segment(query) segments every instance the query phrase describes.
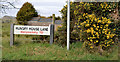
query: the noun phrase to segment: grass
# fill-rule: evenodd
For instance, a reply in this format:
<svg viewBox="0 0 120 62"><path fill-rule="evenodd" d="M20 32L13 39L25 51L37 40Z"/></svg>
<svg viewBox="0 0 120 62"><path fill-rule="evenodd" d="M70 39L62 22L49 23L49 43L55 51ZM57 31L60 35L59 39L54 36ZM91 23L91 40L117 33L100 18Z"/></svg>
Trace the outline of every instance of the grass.
<svg viewBox="0 0 120 62"><path fill-rule="evenodd" d="M91 54L83 50L82 47L71 48L68 52L66 49L67 48L63 48L59 46L52 44L54 45L51 45L47 43L43 44L45 43L25 43L27 44L23 44L19 46L7 47L8 48L3 47L3 59L12 60L16 60L14 59L18 60L22 59L20 60L111 60L109 59L113 60L117 60L117 55L116 57L117 50L112 53L111 54L109 57L105 56L101 56L98 54ZM80 43L82 42L78 43L76 44L82 44Z"/></svg>
<svg viewBox="0 0 120 62"><path fill-rule="evenodd" d="M49 43L35 43L30 41L22 40L18 40L21 39L26 38L26 36L24 36L16 37L15 44L13 47L10 47L9 43L10 37L9 32L10 34L10 23L8 24L9 23L4 23L3 26L4 26L2 30L3 30L2 43L3 47L2 48L2 59L5 60L117 60L118 58L118 47L114 47L114 51L110 53L110 54L106 56L107 55L102 56L97 53L90 53L85 50L82 46L83 43L81 42L74 43L70 45L70 49L69 52L65 46L64 48L55 44L50 45ZM32 35L31 37L28 37L28 39L31 39Z"/></svg>
<svg viewBox="0 0 120 62"><path fill-rule="evenodd" d="M2 22L1 22L0 23L0 62L2 59ZM0 22L1 20L0 18Z"/></svg>

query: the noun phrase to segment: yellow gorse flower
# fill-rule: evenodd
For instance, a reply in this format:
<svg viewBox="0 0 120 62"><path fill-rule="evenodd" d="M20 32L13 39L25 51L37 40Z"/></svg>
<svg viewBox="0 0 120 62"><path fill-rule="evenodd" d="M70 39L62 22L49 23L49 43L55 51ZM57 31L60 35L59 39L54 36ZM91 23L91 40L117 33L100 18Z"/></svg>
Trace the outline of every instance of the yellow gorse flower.
<svg viewBox="0 0 120 62"><path fill-rule="evenodd" d="M77 27L80 28L80 26Z"/></svg>
<svg viewBox="0 0 120 62"><path fill-rule="evenodd" d="M93 48L93 46L90 46L90 48Z"/></svg>
<svg viewBox="0 0 120 62"><path fill-rule="evenodd" d="M111 46L109 45L108 45L106 46Z"/></svg>
<svg viewBox="0 0 120 62"><path fill-rule="evenodd" d="M94 27L97 27L95 26L97 25L93 24Z"/></svg>
<svg viewBox="0 0 120 62"><path fill-rule="evenodd" d="M111 43L114 44L114 42Z"/></svg>
<svg viewBox="0 0 120 62"><path fill-rule="evenodd" d="M96 27L99 28L99 26Z"/></svg>
<svg viewBox="0 0 120 62"><path fill-rule="evenodd" d="M98 20L98 23L102 22L100 21L102 20Z"/></svg>
<svg viewBox="0 0 120 62"><path fill-rule="evenodd" d="M82 15L85 16L85 13Z"/></svg>
<svg viewBox="0 0 120 62"><path fill-rule="evenodd" d="M116 30L115 28L114 31Z"/></svg>
<svg viewBox="0 0 120 62"><path fill-rule="evenodd" d="M98 35L98 32L96 32L96 35Z"/></svg>
<svg viewBox="0 0 120 62"><path fill-rule="evenodd" d="M114 34L111 34L110 37L113 38Z"/></svg>
<svg viewBox="0 0 120 62"><path fill-rule="evenodd" d="M92 42L94 40L91 39L90 41Z"/></svg>
<svg viewBox="0 0 120 62"><path fill-rule="evenodd" d="M95 41L98 42L98 40Z"/></svg>
<svg viewBox="0 0 120 62"><path fill-rule="evenodd" d="M86 21L82 22L85 23L86 23Z"/></svg>
<svg viewBox="0 0 120 62"><path fill-rule="evenodd" d="M95 29L98 30L98 28Z"/></svg>
<svg viewBox="0 0 120 62"><path fill-rule="evenodd" d="M111 22L112 21L108 21L109 25Z"/></svg>
<svg viewBox="0 0 120 62"><path fill-rule="evenodd" d="M88 27L91 25L87 24L84 26Z"/></svg>
<svg viewBox="0 0 120 62"><path fill-rule="evenodd" d="M104 21L102 21L102 24L104 24Z"/></svg>
<svg viewBox="0 0 120 62"><path fill-rule="evenodd" d="M109 35L107 35L107 39L109 39Z"/></svg>
<svg viewBox="0 0 120 62"><path fill-rule="evenodd" d="M104 7L102 3L99 5L103 8Z"/></svg>
<svg viewBox="0 0 120 62"><path fill-rule="evenodd" d="M90 31L90 29L88 29L87 32L88 34Z"/></svg>

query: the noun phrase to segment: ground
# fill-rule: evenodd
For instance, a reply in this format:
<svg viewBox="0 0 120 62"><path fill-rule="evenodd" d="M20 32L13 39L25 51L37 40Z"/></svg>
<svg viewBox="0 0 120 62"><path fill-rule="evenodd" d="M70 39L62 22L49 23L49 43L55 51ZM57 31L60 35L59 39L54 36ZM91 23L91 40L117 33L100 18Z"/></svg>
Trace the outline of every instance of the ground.
<svg viewBox="0 0 120 62"><path fill-rule="evenodd" d="M2 59L5 60L117 60L118 58L118 47L116 46L114 47L114 51L112 52L108 55L100 55L97 53L90 53L86 51L88 50L84 50L86 49L82 47L83 43L81 42L74 43L70 44L70 50L68 51L66 47L63 47L57 45L59 44L54 44L50 45L50 44L46 42L47 43L42 43L42 40L41 43L35 43L31 41L25 40L19 40L22 39L31 39L32 37L33 36L27 37L23 35L22 35L19 37L15 37L15 39L14 46L10 47L10 23L3 23L2 26L2 46L3 44L2 49Z"/></svg>

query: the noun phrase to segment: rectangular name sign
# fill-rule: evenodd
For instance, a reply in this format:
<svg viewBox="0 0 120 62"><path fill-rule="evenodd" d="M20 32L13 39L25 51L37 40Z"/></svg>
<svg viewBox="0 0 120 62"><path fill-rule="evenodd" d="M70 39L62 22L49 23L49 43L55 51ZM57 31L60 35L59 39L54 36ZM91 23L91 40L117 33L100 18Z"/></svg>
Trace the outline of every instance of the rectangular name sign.
<svg viewBox="0 0 120 62"><path fill-rule="evenodd" d="M48 26L26 26L18 25L14 25L14 34L22 34L35 35L50 35L50 25Z"/></svg>

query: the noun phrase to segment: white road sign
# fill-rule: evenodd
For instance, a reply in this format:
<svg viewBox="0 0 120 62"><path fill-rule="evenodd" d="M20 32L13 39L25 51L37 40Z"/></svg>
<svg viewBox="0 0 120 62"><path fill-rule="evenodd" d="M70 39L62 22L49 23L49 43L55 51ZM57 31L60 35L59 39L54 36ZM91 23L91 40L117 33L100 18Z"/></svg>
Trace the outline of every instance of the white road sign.
<svg viewBox="0 0 120 62"><path fill-rule="evenodd" d="M26 26L18 25L14 25L14 34L22 34L35 35L50 35L50 25L48 26Z"/></svg>

